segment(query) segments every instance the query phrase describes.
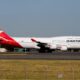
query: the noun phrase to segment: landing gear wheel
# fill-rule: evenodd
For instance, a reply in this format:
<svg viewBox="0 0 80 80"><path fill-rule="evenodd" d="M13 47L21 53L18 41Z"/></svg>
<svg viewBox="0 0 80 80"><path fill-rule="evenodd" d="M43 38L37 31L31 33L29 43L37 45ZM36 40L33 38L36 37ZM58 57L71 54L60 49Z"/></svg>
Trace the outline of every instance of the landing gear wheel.
<svg viewBox="0 0 80 80"><path fill-rule="evenodd" d="M52 50L50 49L41 49L40 48L39 53L52 53Z"/></svg>
<svg viewBox="0 0 80 80"><path fill-rule="evenodd" d="M45 53L45 50L41 49L40 48L39 53Z"/></svg>

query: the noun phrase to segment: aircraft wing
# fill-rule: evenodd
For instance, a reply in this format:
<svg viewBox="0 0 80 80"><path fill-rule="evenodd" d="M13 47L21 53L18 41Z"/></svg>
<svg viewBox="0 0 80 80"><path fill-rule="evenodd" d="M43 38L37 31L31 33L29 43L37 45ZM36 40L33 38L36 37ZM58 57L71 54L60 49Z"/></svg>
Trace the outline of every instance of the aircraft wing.
<svg viewBox="0 0 80 80"><path fill-rule="evenodd" d="M37 43L37 46L41 48L50 48L50 47L48 43L41 42L36 40L32 38L31 40L33 40L31 41Z"/></svg>

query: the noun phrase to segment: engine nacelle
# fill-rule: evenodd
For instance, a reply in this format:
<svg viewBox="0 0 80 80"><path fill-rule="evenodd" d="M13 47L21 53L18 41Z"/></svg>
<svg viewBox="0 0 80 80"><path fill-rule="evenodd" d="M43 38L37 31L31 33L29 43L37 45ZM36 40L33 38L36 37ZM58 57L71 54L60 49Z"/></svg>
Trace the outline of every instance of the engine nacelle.
<svg viewBox="0 0 80 80"><path fill-rule="evenodd" d="M0 52L7 52L7 49L3 48L0 48Z"/></svg>
<svg viewBox="0 0 80 80"><path fill-rule="evenodd" d="M67 50L67 46L61 46L60 50L66 51Z"/></svg>
<svg viewBox="0 0 80 80"><path fill-rule="evenodd" d="M50 45L50 49L56 49L58 47L55 45Z"/></svg>

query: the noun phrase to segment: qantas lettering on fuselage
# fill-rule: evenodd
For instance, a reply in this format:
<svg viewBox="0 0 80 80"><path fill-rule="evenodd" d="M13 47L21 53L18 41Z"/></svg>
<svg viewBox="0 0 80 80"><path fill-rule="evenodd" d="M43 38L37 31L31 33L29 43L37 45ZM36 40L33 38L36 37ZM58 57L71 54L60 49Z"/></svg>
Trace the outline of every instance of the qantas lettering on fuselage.
<svg viewBox="0 0 80 80"><path fill-rule="evenodd" d="M80 42L80 40L66 40L66 42Z"/></svg>

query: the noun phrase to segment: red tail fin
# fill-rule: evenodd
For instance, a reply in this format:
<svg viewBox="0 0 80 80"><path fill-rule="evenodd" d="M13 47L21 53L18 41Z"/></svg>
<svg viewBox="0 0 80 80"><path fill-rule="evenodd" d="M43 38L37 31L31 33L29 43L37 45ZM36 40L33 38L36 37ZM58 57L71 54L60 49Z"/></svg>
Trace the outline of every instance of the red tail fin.
<svg viewBox="0 0 80 80"><path fill-rule="evenodd" d="M3 31L0 31L0 37L2 37L8 40L12 40L12 38Z"/></svg>
<svg viewBox="0 0 80 80"><path fill-rule="evenodd" d="M12 38L7 34L3 31L0 31L0 44L5 44L3 45L7 44L5 45L10 45L14 47L18 47L22 48L22 46Z"/></svg>

